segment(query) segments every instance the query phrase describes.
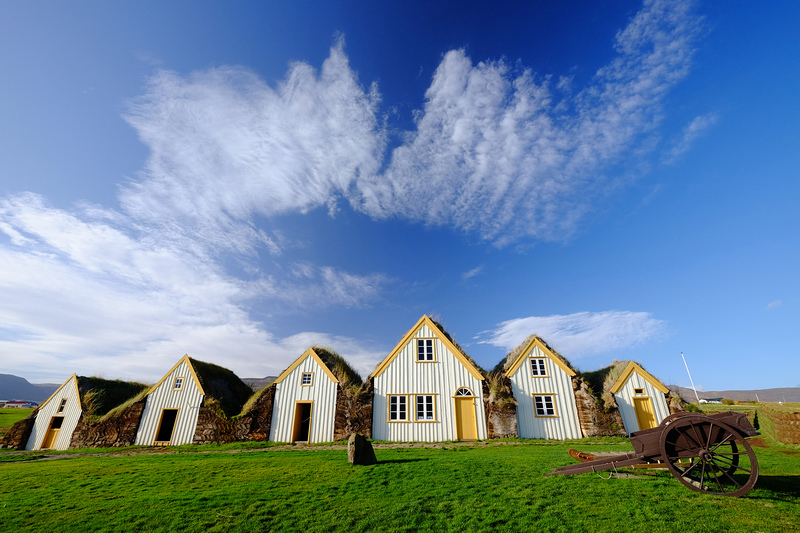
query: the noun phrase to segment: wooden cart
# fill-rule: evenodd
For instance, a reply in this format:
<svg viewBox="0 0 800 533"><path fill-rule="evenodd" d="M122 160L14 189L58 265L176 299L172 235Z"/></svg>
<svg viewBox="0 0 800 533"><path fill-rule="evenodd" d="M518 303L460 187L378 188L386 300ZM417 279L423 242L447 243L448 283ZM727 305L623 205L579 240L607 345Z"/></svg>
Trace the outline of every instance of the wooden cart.
<svg viewBox="0 0 800 533"><path fill-rule="evenodd" d="M745 439L759 434L743 413L730 411L707 416L686 412L675 413L666 417L658 427L631 433L629 437L634 452L596 459L554 469L544 476L568 475L609 470L640 465L664 466L682 483L693 490L711 494L739 497L745 495L754 487L758 477L758 463L752 448ZM580 460L586 460L580 454L572 454Z"/></svg>

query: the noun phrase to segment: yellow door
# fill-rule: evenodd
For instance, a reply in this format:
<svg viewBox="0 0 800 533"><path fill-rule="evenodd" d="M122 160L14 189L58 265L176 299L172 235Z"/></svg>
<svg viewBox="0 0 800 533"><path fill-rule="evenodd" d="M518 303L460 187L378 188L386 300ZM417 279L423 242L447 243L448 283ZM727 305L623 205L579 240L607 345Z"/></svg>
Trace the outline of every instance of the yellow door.
<svg viewBox="0 0 800 533"><path fill-rule="evenodd" d="M474 401L474 397L455 397L455 403L456 425L456 436L458 440L473 440L477 439L477 428Z"/></svg>
<svg viewBox="0 0 800 533"><path fill-rule="evenodd" d="M60 432L61 427L63 422L63 417L53 417L43 440L41 447L41 449L51 449L56 441Z"/></svg>
<svg viewBox="0 0 800 533"><path fill-rule="evenodd" d="M639 430L653 428L657 426L655 416L653 404L651 398L647 397L635 397L633 400Z"/></svg>

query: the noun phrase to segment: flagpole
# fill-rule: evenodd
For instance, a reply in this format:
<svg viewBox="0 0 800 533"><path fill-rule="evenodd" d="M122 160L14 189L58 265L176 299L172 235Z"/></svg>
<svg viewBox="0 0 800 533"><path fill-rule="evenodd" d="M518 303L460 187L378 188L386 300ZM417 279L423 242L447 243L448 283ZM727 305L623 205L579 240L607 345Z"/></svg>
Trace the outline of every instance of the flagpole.
<svg viewBox="0 0 800 533"><path fill-rule="evenodd" d="M690 379L691 384L695 394L697 401L699 407L700 404L700 400L698 395L689 370L683 352L681 352L681 356L683 360L685 366Z"/></svg>

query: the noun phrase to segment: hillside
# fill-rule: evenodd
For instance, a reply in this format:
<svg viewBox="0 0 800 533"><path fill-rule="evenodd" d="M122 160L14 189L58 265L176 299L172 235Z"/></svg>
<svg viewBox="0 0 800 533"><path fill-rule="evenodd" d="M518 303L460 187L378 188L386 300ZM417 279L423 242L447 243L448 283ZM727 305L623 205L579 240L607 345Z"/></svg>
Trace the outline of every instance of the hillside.
<svg viewBox="0 0 800 533"><path fill-rule="evenodd" d="M14 375L6 374L0 374L0 399L7 400L31 401L40 403L46 400L61 384L32 384L25 379Z"/></svg>
<svg viewBox="0 0 800 533"><path fill-rule="evenodd" d="M716 398L724 398L732 400L747 401L774 402L800 402L800 387L791 387L789 388L782 388L751 390L698 391L697 394L701 399ZM694 391L692 389L669 384L668 388L678 393L684 401L692 403L696 402Z"/></svg>
<svg viewBox="0 0 800 533"><path fill-rule="evenodd" d="M276 379L277 379L277 376L268 376L263 378L241 378L244 383L251 387L254 391L258 391Z"/></svg>

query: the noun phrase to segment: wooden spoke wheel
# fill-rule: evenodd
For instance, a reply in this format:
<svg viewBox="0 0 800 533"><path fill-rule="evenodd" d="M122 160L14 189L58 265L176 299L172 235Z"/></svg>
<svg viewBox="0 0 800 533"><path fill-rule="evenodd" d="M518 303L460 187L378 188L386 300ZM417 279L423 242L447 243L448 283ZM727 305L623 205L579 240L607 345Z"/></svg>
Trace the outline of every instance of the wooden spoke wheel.
<svg viewBox="0 0 800 533"><path fill-rule="evenodd" d="M738 497L747 494L755 485L758 475L758 463L751 446L740 433L728 425L706 416L692 415L673 419L663 430L660 441L660 452L670 471L677 479L692 490L713 494Z"/></svg>

